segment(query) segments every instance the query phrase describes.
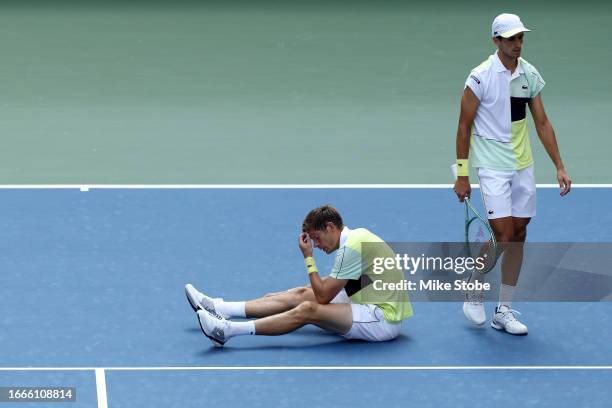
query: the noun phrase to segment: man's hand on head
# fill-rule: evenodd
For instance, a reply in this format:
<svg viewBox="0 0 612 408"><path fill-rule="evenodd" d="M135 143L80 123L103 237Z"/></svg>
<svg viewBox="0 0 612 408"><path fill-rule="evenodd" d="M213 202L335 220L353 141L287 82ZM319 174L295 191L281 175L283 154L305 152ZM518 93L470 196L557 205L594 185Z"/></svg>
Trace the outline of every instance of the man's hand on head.
<svg viewBox="0 0 612 408"><path fill-rule="evenodd" d="M299 235L299 239L298 244L301 251L304 257L304 258L311 257L313 254L313 243L307 233L303 232Z"/></svg>

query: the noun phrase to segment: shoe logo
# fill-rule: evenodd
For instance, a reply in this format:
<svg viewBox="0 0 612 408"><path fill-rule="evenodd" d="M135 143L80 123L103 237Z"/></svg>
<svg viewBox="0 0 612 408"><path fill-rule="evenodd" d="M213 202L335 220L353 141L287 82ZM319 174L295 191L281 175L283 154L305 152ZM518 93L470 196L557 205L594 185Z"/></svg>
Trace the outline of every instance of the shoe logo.
<svg viewBox="0 0 612 408"><path fill-rule="evenodd" d="M490 215L494 213L494 211L493 210L489 210L488 213Z"/></svg>
<svg viewBox="0 0 612 408"><path fill-rule="evenodd" d="M221 342L225 341L225 338L223 330L217 327L215 327L212 332L211 335L216 339L221 341Z"/></svg>
<svg viewBox="0 0 612 408"><path fill-rule="evenodd" d="M522 89L526 89L524 90L528 89L528 86L527 85L523 85L522 88Z"/></svg>

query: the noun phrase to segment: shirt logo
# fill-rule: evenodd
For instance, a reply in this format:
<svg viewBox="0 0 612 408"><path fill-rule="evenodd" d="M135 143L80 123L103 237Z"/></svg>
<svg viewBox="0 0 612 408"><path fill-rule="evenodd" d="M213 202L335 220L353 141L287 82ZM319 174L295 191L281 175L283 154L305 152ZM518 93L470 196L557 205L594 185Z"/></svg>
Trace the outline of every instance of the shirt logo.
<svg viewBox="0 0 612 408"><path fill-rule="evenodd" d="M528 89L528 86L527 85L522 85L522 89L526 89L524 90Z"/></svg>
<svg viewBox="0 0 612 408"><path fill-rule="evenodd" d="M490 215L494 213L494 211L493 210L489 210L488 213Z"/></svg>
<svg viewBox="0 0 612 408"><path fill-rule="evenodd" d="M479 79L473 75L470 75L470 79L471 78L478 84L480 84L481 83Z"/></svg>

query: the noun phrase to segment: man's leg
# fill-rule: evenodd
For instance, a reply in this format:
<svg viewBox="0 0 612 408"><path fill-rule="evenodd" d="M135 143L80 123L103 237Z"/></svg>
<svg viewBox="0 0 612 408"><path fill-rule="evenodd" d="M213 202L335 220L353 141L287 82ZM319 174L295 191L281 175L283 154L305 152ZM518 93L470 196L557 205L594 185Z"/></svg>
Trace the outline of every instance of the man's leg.
<svg viewBox="0 0 612 408"><path fill-rule="evenodd" d="M523 248L526 237L526 228L531 218L507 217L498 219L490 220L492 226L498 238L503 256L501 264L502 282L500 287L498 307L496 307L491 326L496 329L500 330L504 330L512 334L527 334L528 328L516 318L516 312L511 309L511 305L515 288L519 278L523 257Z"/></svg>
<svg viewBox="0 0 612 408"><path fill-rule="evenodd" d="M517 334L523 334L527 333L527 328L517 320L510 306L515 286L518 280L522 263L523 253L523 244L526 234L526 228L531 216L535 215L535 182L533 176L533 168L531 167L516 172L508 171L496 171L482 168L477 171L485 208L489 217L489 222L495 234L498 245L497 257L501 256L502 282L500 289L500 301L491 325L497 329L504 329L510 333ZM484 306L481 300L471 301L467 296L464 305L464 313L468 319L477 324L484 323L485 317Z"/></svg>
<svg viewBox="0 0 612 408"><path fill-rule="evenodd" d="M483 168L479 168L477 173L486 214L489 218L489 222L494 232L498 245L496 258L500 256L504 248L503 244L510 241L513 237L511 183L513 172L507 171L499 171ZM483 291L473 290L465 292L466 297L463 307L463 311L468 320L475 324L480 325L486 322ZM477 280L482 282L486 278L477 271L473 271L468 279L469 282ZM494 265L495 259L488 258L488 264L484 266L487 271ZM481 256L489 250L487 242L481 248Z"/></svg>
<svg viewBox="0 0 612 408"><path fill-rule="evenodd" d="M508 216L510 217L505 217L493 219L489 219L489 223L495 235L498 246L497 255L498 259L508 248L510 243L514 241L515 226L514 225L514 217ZM504 255L502 261L502 273L503 275L504 266L503 266L506 261L506 255ZM520 270L520 264L519 267Z"/></svg>
<svg viewBox="0 0 612 408"><path fill-rule="evenodd" d="M505 305L510 309L514 288L517 284L522 266L523 259L524 243L526 239L527 231L527 226L532 218L536 213L536 188L533 165L518 171L513 176L511 185L512 191L512 211L513 233L512 241L507 247L503 258L501 267L502 273L502 284L500 290L500 306Z"/></svg>
<svg viewBox="0 0 612 408"><path fill-rule="evenodd" d="M255 330L257 335L279 335L291 332L307 324L314 324L325 330L339 334L343 334L349 331L352 325L352 309L350 304L320 304L315 301L305 301L290 310L281 313L255 320Z"/></svg>
<svg viewBox="0 0 612 408"><path fill-rule="evenodd" d="M510 296L511 298L513 290L517 283L521 268L523 255L522 246L522 241L518 246L515 242L515 232L525 231L527 224L519 221L524 219L512 217L505 217L501 218L488 220L496 236L499 248L498 250L499 256L502 256L501 265L502 283L500 287L500 300L498 306ZM518 227L522 224L522 228Z"/></svg>
<svg viewBox="0 0 612 408"><path fill-rule="evenodd" d="M483 302L484 298L480 290L471 290L466 292L466 300L463 305L463 311L465 316L474 324L481 325L486 322L486 314ZM488 220L496 237L497 245L497 252L496 257L500 256L508 244L513 238L513 224L512 217L503 217ZM468 283L477 280L481 282L486 278L477 271L473 271L468 278ZM481 255L487 252L489 243L485 243L481 249ZM484 269L489 270L494 263L496 259L491 259L491 265L486 265Z"/></svg>
<svg viewBox="0 0 612 408"><path fill-rule="evenodd" d="M245 322L234 322L219 318L203 310L198 311L198 317L203 333L217 346L222 346L232 337L239 335L279 335L291 332L307 324L314 324L328 331L339 334L347 333L351 329L352 323L352 308L350 304L320 304L315 301L304 301L292 309L279 314Z"/></svg>
<svg viewBox="0 0 612 408"><path fill-rule="evenodd" d="M279 292L268 294L263 297L248 301L226 301L221 298L212 298L200 292L190 284L187 284L185 289L188 300L194 310L203 309L226 318L233 317L263 317L283 312L291 309L304 301L315 301L314 294L309 286L294 288L283 292Z"/></svg>
<svg viewBox="0 0 612 408"><path fill-rule="evenodd" d="M512 217L513 223L513 235L512 244L508 245L502 261L502 283L507 285L516 286L519 277L523 259L523 251L527 233L527 226L531 219L529 218L524 218Z"/></svg>
<svg viewBox="0 0 612 408"><path fill-rule="evenodd" d="M502 279L502 285L500 289L500 297L499 306L504 305L510 308L514 289L517 284L522 266L524 246L527 232L527 226L530 222L530 218L524 218L512 217L513 225L513 235L512 242L506 245L501 265Z"/></svg>
<svg viewBox="0 0 612 408"><path fill-rule="evenodd" d="M311 301L316 302L314 294L310 287L297 287L284 292L279 292L267 295L261 298L247 301L245 307L246 317L250 317L258 318L275 315L292 309L306 301Z"/></svg>

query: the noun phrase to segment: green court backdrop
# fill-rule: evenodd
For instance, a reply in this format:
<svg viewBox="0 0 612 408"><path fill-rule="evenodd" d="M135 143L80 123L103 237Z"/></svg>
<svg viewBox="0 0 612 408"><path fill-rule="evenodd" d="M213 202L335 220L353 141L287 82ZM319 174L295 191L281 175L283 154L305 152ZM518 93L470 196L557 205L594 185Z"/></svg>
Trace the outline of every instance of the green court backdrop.
<svg viewBox="0 0 612 408"><path fill-rule="evenodd" d="M94 2L45 2L0 2L0 138L0 184L303 183L450 183L448 165L452 163L460 94L469 71L494 51L490 38L490 24L496 13L516 12L533 31L526 35L523 56L538 68L547 82L542 98L556 130L564 159L575 183L610 183L612 99L612 29L612 7L609 2L472 1L468 2L230 1L214 2L160 1ZM538 183L554 183L554 169L531 128Z"/></svg>

